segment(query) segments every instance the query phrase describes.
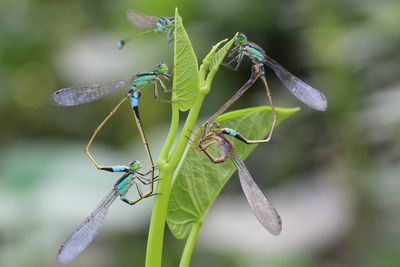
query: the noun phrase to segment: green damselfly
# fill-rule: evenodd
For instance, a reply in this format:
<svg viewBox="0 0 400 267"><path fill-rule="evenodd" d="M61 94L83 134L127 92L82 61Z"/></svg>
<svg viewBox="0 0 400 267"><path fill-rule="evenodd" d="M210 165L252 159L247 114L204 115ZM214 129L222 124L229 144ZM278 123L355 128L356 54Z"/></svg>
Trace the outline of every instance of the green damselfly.
<svg viewBox="0 0 400 267"><path fill-rule="evenodd" d="M127 166L115 166L102 169L112 172L123 172L123 174L114 185L112 189L103 199L89 216L70 234L61 246L57 255L57 261L61 264L66 264L70 262L82 252L93 240L100 230L110 206L115 200L119 196L121 200L130 205L134 205L145 197L149 197L154 194L144 196L140 187L139 182L145 185L149 184L153 184L154 180L149 179L145 177L154 171L152 170L146 173L140 172L141 166L140 162L134 161ZM134 185L139 195L139 196L133 199L127 198L128 190Z"/></svg>
<svg viewBox="0 0 400 267"><path fill-rule="evenodd" d="M113 92L118 88L130 86L129 92L135 91L137 89L149 84L154 84L154 95L156 100L161 101L158 95L158 91L157 84L159 84L164 92L170 92L171 90L166 87L160 78L163 77L170 80L171 76L168 72L168 67L164 62L156 65L154 70L147 72L138 73L131 77L109 82L96 84L96 83L83 86L65 88L58 90L52 94L51 98L53 105L64 106L74 106L91 102L99 99Z"/></svg>
<svg viewBox="0 0 400 267"><path fill-rule="evenodd" d="M175 17L163 17L149 16L142 13L133 9L128 9L126 13L127 20L133 25L140 29L151 29L147 31L140 34L152 32L167 32L167 39L170 46L172 46L173 40L173 34L175 27ZM128 37L119 41L117 45L119 49L122 49L126 43L132 39L132 37Z"/></svg>
<svg viewBox="0 0 400 267"><path fill-rule="evenodd" d="M76 230L71 233L60 248L57 257L57 261L61 264L65 264L70 262L84 250L92 241L99 231L101 227L110 206L115 200L119 196L121 200L130 205L133 205L143 199L154 195L154 182L156 181L155 172L155 168L150 150L140 119L138 107L138 102L141 95L141 91L137 90L127 94L124 100L128 98L131 100L131 106L133 110L137 126L142 138L145 149L151 166L151 170L145 173L139 172L143 165L138 161L133 161L127 166L103 166L97 163L96 159L89 153L89 148L94 138L97 134L99 130L110 117L116 112L117 106L95 131L86 148L87 153L98 169L113 172L120 172L124 174L114 184L113 188L104 198L91 214L81 224ZM130 199L126 196L129 190L134 185L139 195L134 199ZM139 182L144 185L150 185L149 191L142 192ZM120 104L124 103L121 100Z"/></svg>
<svg viewBox="0 0 400 267"><path fill-rule="evenodd" d="M94 139L98 133L106 123L117 111L126 100L131 98L131 105L135 113L136 122L150 162L152 164L152 168L154 167L147 141L141 123L140 118L138 113L136 114L138 106L138 98L137 94L141 95L141 92L137 89L149 84L154 84L154 98L160 102L171 102L168 100L159 99L157 84L159 84L164 92L170 92L172 91L165 86L160 77L168 79L172 76L168 72L168 66L164 63L162 63L157 65L153 71L140 73L137 74L132 77L105 83L95 84L91 84L83 86L65 88L55 91L51 97L53 104L60 106L74 106L91 102L99 99L113 92L118 88L130 86L130 88L121 101L116 105L105 119L101 122L92 135L85 149L88 156L98 169L102 169L103 166L98 163L90 153L90 147Z"/></svg>
<svg viewBox="0 0 400 267"><path fill-rule="evenodd" d="M210 124L249 89L255 82L260 77L264 85L269 102L270 102L273 113L273 121L271 130L268 136L265 140L270 140L272 136L277 120L275 109L265 75L266 73L266 66L271 68L284 85L294 96L307 105L312 108L319 111L325 111L327 108L327 100L323 93L309 85L292 74L282 66L278 62L266 55L263 49L255 43L248 41L247 36L240 32L235 39L235 47L233 48L228 56L232 59L223 65L230 67L232 63L236 62L236 65L233 67L234 71L238 69L244 57L247 56L252 62L252 71L250 79L207 121L204 128L210 127Z"/></svg>

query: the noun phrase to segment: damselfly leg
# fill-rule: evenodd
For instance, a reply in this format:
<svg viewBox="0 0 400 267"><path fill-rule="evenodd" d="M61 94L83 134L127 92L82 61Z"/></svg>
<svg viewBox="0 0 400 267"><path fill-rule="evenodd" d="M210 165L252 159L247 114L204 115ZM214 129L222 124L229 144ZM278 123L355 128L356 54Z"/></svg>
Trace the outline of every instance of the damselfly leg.
<svg viewBox="0 0 400 267"><path fill-rule="evenodd" d="M260 76L260 69L258 65L253 65L252 69L251 76L241 88L224 104L219 108L217 112L212 115L206 122L204 126L204 128L202 132L202 137L204 137L205 133L209 131L212 124L215 120L216 118L222 114L234 103L251 87Z"/></svg>
<svg viewBox="0 0 400 267"><path fill-rule="evenodd" d="M98 163L94 156L91 154L90 149L91 146L95 138L99 132L107 122L117 111L121 106L127 99L127 96L125 96L112 110L106 117L97 127L94 131L88 142L88 143L85 148L85 152L96 167L97 169L102 170L106 168L112 168L112 166L104 166Z"/></svg>

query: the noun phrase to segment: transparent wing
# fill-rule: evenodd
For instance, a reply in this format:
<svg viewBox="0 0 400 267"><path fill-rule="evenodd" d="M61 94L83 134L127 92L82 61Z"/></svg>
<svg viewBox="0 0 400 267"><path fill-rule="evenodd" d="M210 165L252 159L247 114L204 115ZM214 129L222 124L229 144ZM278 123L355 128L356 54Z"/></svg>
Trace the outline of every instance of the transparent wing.
<svg viewBox="0 0 400 267"><path fill-rule="evenodd" d="M128 21L136 27L142 29L148 29L154 27L157 23L159 19L158 17L144 15L143 13L136 11L132 9L128 9L126 13L126 18L127 16Z"/></svg>
<svg viewBox="0 0 400 267"><path fill-rule="evenodd" d="M304 82L292 74L277 62L271 58L267 56L265 56L266 59L265 64L273 69L276 74L281 81L288 90L301 101L310 107L316 110L323 111L327 110L327 102L326 98L323 93Z"/></svg>
<svg viewBox="0 0 400 267"><path fill-rule="evenodd" d="M272 204L263 193L254 181L243 162L237 155L235 152L231 157L232 160L238 168L238 172L242 188L247 199L256 217L263 226L269 232L274 235L280 235L282 228L282 224L280 216L275 209Z"/></svg>
<svg viewBox="0 0 400 267"><path fill-rule="evenodd" d="M109 94L118 88L127 86L132 84L134 78L130 77L132 78L127 78L116 81L108 82L107 83L93 84L77 87L73 87L65 88L58 90L51 95L51 100L54 105L61 106L74 106L94 101L99 99Z"/></svg>
<svg viewBox="0 0 400 267"><path fill-rule="evenodd" d="M64 242L61 246L58 253L57 258L58 263L62 264L66 264L70 262L84 250L92 241L99 231L102 225L109 208L118 195L117 191L114 189L106 195L106 196L91 214L85 220L79 227L74 230Z"/></svg>

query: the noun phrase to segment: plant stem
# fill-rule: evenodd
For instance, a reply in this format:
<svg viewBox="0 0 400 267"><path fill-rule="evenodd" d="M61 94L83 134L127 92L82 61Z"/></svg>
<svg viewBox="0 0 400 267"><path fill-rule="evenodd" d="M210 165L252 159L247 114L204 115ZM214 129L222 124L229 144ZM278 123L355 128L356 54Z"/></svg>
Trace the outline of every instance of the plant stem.
<svg viewBox="0 0 400 267"><path fill-rule="evenodd" d="M197 96L191 108L172 154L170 151L178 129L179 123L179 111L177 105L173 105L172 120L169 133L167 139L159 157L158 164L160 180L157 186L157 192L159 195L155 198L153 208L151 219L147 246L146 261L146 267L161 267L165 224L167 214L169 198L172 186L172 179L178 165L181 160L188 142L187 136L190 135L195 125L202 105L205 97L209 93L212 80L217 70L219 65L211 69L206 77L211 60L220 44L227 41L223 40L214 46L203 62L198 73L199 83L196 88ZM201 227L201 223L193 226L192 231L186 245L183 257L182 264L187 264L183 266L188 266L197 236ZM176 39L175 40L175 49L176 47Z"/></svg>
<svg viewBox="0 0 400 267"><path fill-rule="evenodd" d="M195 246L202 225L202 221L192 225L192 227L189 235L187 239L186 243L182 256L179 267L189 267L190 262L193 250Z"/></svg>
<svg viewBox="0 0 400 267"><path fill-rule="evenodd" d="M146 267L161 267L163 243L165 226L165 222L168 206L168 202L170 194L173 175L182 157L188 142L187 135L194 127L204 99L204 94L199 94L195 102L189 113L175 148L169 156L169 151L172 146L174 136L175 136L178 128L179 120L179 111L173 111L171 126L168 136L159 158L158 164L160 175L160 180L157 187L157 191L160 195L155 198L153 208L150 224L146 257Z"/></svg>
<svg viewBox="0 0 400 267"><path fill-rule="evenodd" d="M167 164L169 159L169 153L176 136L178 130L179 124L179 110L177 106L176 105L172 105L172 116L170 130L168 134L167 138L162 149L160 153L159 160L159 164L164 165L162 164Z"/></svg>
<svg viewBox="0 0 400 267"><path fill-rule="evenodd" d="M146 266L161 266L161 261L164 230L165 219L158 215L162 214L168 204L169 195L171 186L173 173L171 173L168 167L168 156L176 135L179 125L179 109L174 105L172 105L172 116L170 128L167 138L159 156L158 165L160 179L158 183L157 190L158 195L155 198L152 213L149 231L147 248L146 259Z"/></svg>
<svg viewBox="0 0 400 267"><path fill-rule="evenodd" d="M194 104L189 113L183 128L180 136L178 140L170 161L170 166L175 172L175 170L179 163L182 158L182 156L188 143L188 139L187 136L190 135L196 123L205 95L200 93L199 93Z"/></svg>

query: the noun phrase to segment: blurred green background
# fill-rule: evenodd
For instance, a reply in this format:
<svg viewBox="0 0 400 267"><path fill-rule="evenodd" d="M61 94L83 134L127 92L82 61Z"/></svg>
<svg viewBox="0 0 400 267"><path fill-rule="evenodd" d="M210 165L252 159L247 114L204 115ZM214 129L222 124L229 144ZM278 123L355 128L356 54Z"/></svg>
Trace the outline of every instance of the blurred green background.
<svg viewBox="0 0 400 267"><path fill-rule="evenodd" d="M283 220L283 231L280 237L271 237L258 223L244 199L236 174L223 191L205 222L193 256L192 266L301 266L400 266L400 183L399 176L400 142L400 52L400 4L399 0L255 1L226 0L180 1L81 1L15 0L0 3L0 249L0 266L56 266L55 257L59 246L71 231L86 217L112 186L117 176L97 171L83 152L83 147L97 125L123 95L122 91L94 103L73 108L53 107L49 100L51 93L59 88L127 77L139 71L150 70L163 59L171 65L172 53L163 34L150 34L133 39L121 52L115 46L119 39L139 32L125 20L125 9L134 8L151 15L172 16L177 5L200 61L215 43L240 31L264 48L269 55L302 79L325 93L330 104L326 113L313 112L294 98L270 72L267 76L276 105L284 107L300 106L302 110L277 128L273 141L268 145L260 146L245 162L263 191L268 192ZM113 205L101 232L87 250L69 266L143 266L152 199L147 199L133 208L119 201ZM123 164L137 158L147 165L131 112L126 105L101 134L95 143L95 153L101 163ZM202 111L202 122L210 115L248 79L250 63L246 61L237 73L221 67ZM170 116L169 105L154 104L151 91L146 89L142 101L142 117L154 154L158 155L168 129ZM163 266L177 266L183 245L183 241L176 241L167 232ZM238 103L235 108L267 104L262 85L259 81Z"/></svg>

